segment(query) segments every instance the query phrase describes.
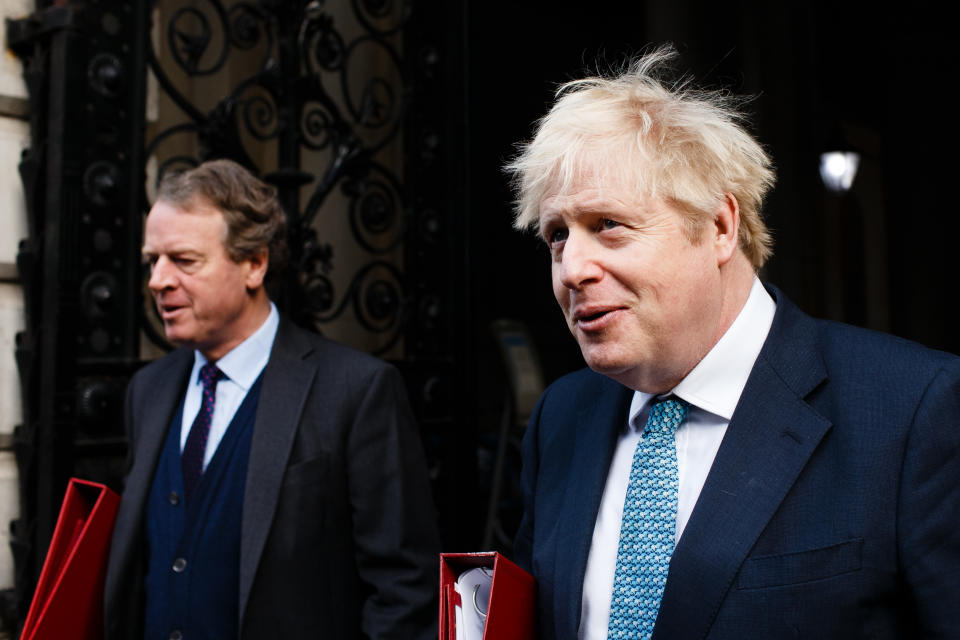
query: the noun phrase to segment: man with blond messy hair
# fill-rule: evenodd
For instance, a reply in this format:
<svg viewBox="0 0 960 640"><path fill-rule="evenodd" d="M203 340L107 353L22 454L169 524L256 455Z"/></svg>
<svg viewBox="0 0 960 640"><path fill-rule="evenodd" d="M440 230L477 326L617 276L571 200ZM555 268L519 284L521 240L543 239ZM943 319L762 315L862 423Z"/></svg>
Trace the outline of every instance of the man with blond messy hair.
<svg viewBox="0 0 960 640"><path fill-rule="evenodd" d="M662 80L673 50L662 47L636 60L622 73L569 82L510 166L518 193L516 226L536 230L550 250L553 291L589 368L566 376L546 390L532 416L524 445L524 516L516 542L516 558L537 577L540 627L543 638L823 638L960 637L960 463L960 358L891 337L807 317L775 288L761 284L756 273L771 253L772 241L761 215L762 200L775 180L769 157L747 130L733 98Z"/></svg>

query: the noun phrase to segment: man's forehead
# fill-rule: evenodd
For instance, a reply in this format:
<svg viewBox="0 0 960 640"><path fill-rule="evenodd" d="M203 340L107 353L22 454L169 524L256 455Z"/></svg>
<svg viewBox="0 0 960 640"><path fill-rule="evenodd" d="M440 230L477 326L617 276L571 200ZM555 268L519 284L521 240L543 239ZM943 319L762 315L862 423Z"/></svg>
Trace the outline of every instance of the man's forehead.
<svg viewBox="0 0 960 640"><path fill-rule="evenodd" d="M219 232L221 242L226 239L227 233L226 219L221 211L206 199L201 197L195 197L182 204L161 200L157 201L148 214L144 230L143 253L170 252L194 250L205 244L204 234L198 231L197 224L213 224L223 229Z"/></svg>
<svg viewBox="0 0 960 640"><path fill-rule="evenodd" d="M575 181L567 185L558 186L547 192L541 200L539 206L540 221L545 216L563 215L637 208L651 201L650 197L638 192L634 185L625 185L615 180L593 177L585 180Z"/></svg>

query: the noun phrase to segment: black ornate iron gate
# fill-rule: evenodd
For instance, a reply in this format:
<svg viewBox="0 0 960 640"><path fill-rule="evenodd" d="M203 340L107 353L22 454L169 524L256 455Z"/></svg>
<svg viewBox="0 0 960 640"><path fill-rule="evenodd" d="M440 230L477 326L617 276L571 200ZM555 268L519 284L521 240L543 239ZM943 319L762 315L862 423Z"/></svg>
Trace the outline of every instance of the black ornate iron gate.
<svg viewBox="0 0 960 640"><path fill-rule="evenodd" d="M20 165L28 201L29 231L18 256L28 327L18 339L17 359L23 385L24 420L14 438L21 479L21 518L12 525L17 582L13 614L22 620L48 544L66 479L75 474L118 486L123 472L122 402L126 381L141 362L141 333L163 346L143 301L139 243L151 185L166 171L218 156L237 160L277 186L290 223L291 266L274 298L299 323L335 333L338 322L367 349L395 361L404 373L423 429L446 543L469 541L472 518L463 518L451 487L472 484L473 460L461 454L473 440L471 399L454 391L471 389L470 317L465 229L467 213L460 7L435 1L341 0L181 1L42 1L28 19L8 22L8 41L24 62L31 103L32 142ZM345 237L355 246L340 253Z"/></svg>

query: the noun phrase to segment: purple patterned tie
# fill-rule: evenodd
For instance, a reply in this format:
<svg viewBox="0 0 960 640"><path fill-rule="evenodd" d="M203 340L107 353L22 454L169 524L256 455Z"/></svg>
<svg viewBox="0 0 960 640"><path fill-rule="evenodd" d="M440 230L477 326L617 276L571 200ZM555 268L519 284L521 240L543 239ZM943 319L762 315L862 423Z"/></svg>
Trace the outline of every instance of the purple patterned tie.
<svg viewBox="0 0 960 640"><path fill-rule="evenodd" d="M189 500L203 472L203 461L215 404L217 383L224 375L222 371L218 369L214 363L208 363L200 369L199 378L203 386L201 407L193 423L183 450L181 459L183 475L185 498Z"/></svg>

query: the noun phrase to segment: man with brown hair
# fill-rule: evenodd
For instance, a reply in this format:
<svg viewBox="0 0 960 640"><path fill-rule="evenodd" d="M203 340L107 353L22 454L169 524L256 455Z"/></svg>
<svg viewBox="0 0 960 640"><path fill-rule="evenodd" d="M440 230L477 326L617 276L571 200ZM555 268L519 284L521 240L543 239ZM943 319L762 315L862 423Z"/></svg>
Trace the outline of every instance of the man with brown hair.
<svg viewBox="0 0 960 640"><path fill-rule="evenodd" d="M113 536L105 593L106 638L274 638L333 637L419 638L433 636L435 564L439 545L421 445L397 370L376 359L300 329L279 316L263 285L269 269L278 267L284 255L284 216L273 190L234 162L220 159L164 180L146 221L143 254L150 267L150 287L168 339L181 348L139 371L128 388L126 423L130 445L128 476Z"/></svg>

